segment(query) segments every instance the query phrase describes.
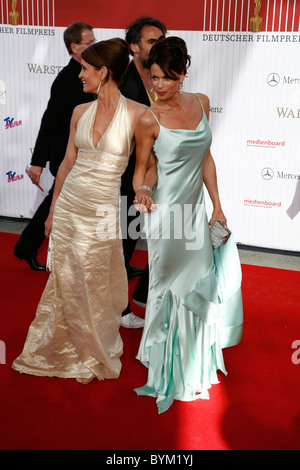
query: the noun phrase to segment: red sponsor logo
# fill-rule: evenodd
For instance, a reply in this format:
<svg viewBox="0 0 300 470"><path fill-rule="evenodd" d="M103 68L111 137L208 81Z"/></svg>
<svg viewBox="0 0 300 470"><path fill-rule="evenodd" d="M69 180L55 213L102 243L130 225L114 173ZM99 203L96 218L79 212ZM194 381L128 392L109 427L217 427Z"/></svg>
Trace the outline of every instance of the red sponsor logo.
<svg viewBox="0 0 300 470"><path fill-rule="evenodd" d="M278 141L267 139L247 139L247 146L269 148L276 148L285 147L286 142L284 141Z"/></svg>
<svg viewBox="0 0 300 470"><path fill-rule="evenodd" d="M7 177L7 181L8 183L18 181L16 180L21 180L25 177L24 176L23 174L19 175L16 175L16 172L14 172L10 171L6 173Z"/></svg>
<svg viewBox="0 0 300 470"><path fill-rule="evenodd" d="M258 207L263 208L268 208L281 207L281 201L279 202L271 201L256 199L244 199L244 206Z"/></svg>

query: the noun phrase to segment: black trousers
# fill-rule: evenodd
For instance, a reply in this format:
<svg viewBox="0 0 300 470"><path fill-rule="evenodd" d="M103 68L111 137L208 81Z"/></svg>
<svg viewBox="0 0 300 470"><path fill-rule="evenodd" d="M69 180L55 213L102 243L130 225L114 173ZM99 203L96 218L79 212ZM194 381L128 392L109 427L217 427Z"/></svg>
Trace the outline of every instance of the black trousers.
<svg viewBox="0 0 300 470"><path fill-rule="evenodd" d="M132 180L134 167L130 168L130 164L132 167L132 160L129 161L129 166L123 175L121 189L122 202L121 207L121 225L123 240L122 238L125 267L129 266L138 238L131 238L129 228L130 225L140 214L129 216L128 213L130 207L133 203L135 193L132 187ZM149 273L148 264L147 264L144 272L140 278L135 291L143 292L143 297L148 295ZM130 303L128 303L127 307L122 314L122 317L130 312ZM137 227L138 231L142 227Z"/></svg>
<svg viewBox="0 0 300 470"><path fill-rule="evenodd" d="M48 216L52 200L54 188L54 182L48 194L44 199L38 208L34 215L25 228L22 233L18 241L15 246L15 250L16 254L20 257L36 257L39 249L41 245L45 238L45 228L44 224Z"/></svg>

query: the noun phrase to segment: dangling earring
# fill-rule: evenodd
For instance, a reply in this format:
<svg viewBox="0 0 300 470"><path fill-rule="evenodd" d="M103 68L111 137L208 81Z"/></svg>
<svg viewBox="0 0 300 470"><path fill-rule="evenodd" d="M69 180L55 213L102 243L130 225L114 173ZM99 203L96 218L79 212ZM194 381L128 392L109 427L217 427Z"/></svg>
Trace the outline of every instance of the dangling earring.
<svg viewBox="0 0 300 470"><path fill-rule="evenodd" d="M101 78L96 94L98 95L99 94L102 82L102 80Z"/></svg>
<svg viewBox="0 0 300 470"><path fill-rule="evenodd" d="M183 90L183 82L180 82L179 87L179 91L178 89L179 94L182 94Z"/></svg>

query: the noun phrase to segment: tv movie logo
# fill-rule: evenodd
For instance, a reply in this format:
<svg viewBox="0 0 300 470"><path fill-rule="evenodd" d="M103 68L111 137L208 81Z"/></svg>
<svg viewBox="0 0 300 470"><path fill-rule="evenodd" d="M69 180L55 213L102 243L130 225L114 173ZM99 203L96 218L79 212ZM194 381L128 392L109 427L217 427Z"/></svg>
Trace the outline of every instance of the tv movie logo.
<svg viewBox="0 0 300 470"><path fill-rule="evenodd" d="M6 346L4 342L5 341L0 340L0 364L6 364Z"/></svg>
<svg viewBox="0 0 300 470"><path fill-rule="evenodd" d="M21 120L17 121L14 121L14 118L13 118L8 117L4 119L5 123L5 129L7 129L12 128L17 126L22 125L22 121Z"/></svg>
<svg viewBox="0 0 300 470"><path fill-rule="evenodd" d="M18 180L24 179L24 175L23 174L19 175L16 175L16 172L10 171L9 170L6 174L7 178L7 183L14 182Z"/></svg>

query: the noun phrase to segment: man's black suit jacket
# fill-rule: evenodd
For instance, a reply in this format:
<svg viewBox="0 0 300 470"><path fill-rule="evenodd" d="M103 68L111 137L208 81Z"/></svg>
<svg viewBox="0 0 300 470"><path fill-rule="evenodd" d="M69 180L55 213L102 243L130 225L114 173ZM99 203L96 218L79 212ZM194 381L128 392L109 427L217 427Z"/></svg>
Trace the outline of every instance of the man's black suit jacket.
<svg viewBox="0 0 300 470"><path fill-rule="evenodd" d="M59 166L65 155L70 129L70 123L73 111L76 106L82 103L89 102L95 99L95 95L83 92L83 88L82 83L78 76L81 70L81 64L72 57L67 66L62 69L52 84L49 102L43 115L33 154L32 153L31 165L45 167L47 162L50 161L50 170L53 176L56 176Z"/></svg>
<svg viewBox="0 0 300 470"><path fill-rule="evenodd" d="M123 82L120 88L121 93L127 98L131 99L147 106L150 106L150 101L142 80L133 61L131 61L124 77ZM131 205L135 194L132 186L132 182L135 166L136 157L134 148L133 152L130 157L128 165L122 177L121 192L122 195L127 195L130 200Z"/></svg>

